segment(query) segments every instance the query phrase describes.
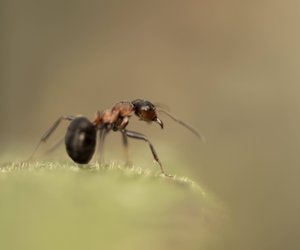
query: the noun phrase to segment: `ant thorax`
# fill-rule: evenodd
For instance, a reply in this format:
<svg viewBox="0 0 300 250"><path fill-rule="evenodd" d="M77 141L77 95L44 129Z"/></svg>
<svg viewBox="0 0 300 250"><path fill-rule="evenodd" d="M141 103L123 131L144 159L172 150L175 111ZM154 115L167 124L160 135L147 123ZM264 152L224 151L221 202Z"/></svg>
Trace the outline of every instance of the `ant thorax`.
<svg viewBox="0 0 300 250"><path fill-rule="evenodd" d="M131 102L124 101L116 104L110 109L108 109L102 112L97 112L94 122L96 124L112 125L113 128L118 130L119 129L124 129L128 123L129 119L133 114L134 112L134 108Z"/></svg>
<svg viewBox="0 0 300 250"><path fill-rule="evenodd" d="M132 116L134 111L134 107L132 103L127 101L122 101L120 102L115 104L112 108L112 112L114 111L118 111L120 117L128 117Z"/></svg>

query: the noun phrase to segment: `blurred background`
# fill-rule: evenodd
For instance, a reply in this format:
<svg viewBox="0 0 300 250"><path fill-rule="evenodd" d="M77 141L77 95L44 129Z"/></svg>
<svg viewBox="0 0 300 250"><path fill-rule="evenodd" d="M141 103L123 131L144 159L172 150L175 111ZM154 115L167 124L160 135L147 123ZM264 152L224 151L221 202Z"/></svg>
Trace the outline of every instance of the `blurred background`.
<svg viewBox="0 0 300 250"><path fill-rule="evenodd" d="M140 98L167 105L173 113L199 130L208 139L206 144L201 143L189 132L161 114L161 118L165 123L165 131L155 125L150 126L133 118L128 128L147 134L153 142L168 172L188 176L203 185L231 210L231 218L222 235L224 249L299 249L298 237L300 224L299 178L300 120L299 82L300 42L300 2L291 0L285 1L188 1L73 1L1 0L1 21L0 146L0 158L7 160L20 159L29 155L42 134L53 121L63 114L82 114L92 119L96 110L107 109L119 101ZM132 161L147 168L153 164L149 150L142 142L130 141L130 153ZM120 134L115 133L108 136L105 153L105 161L123 159ZM57 133L58 138L65 133L66 123ZM61 156L66 157L62 147Z"/></svg>

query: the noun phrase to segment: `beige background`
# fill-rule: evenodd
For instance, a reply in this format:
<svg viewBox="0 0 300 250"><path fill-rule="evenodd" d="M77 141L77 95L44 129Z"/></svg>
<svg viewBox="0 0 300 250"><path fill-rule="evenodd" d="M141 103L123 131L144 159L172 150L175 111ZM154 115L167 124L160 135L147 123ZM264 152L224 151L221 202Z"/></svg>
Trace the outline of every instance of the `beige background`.
<svg viewBox="0 0 300 250"><path fill-rule="evenodd" d="M298 249L299 219L299 141L300 113L299 90L300 73L299 69L300 51L299 43L300 1L191 1L73 1L1 0L1 42L0 127L1 134L0 155L9 160L12 152L20 157L29 154L42 133L52 121L62 114L83 114L91 118L97 109L107 108L120 100L130 100L142 98L168 105L174 113L201 131L207 138L207 144L201 144L190 133L163 116L166 127L162 132L157 125L149 126L134 119L129 127L148 135L156 146L162 160L169 172L174 172L191 177L204 185L231 209L232 221L220 237L226 249ZM131 157L137 163L148 167L152 162L147 148L139 142L131 142ZM123 158L119 135L111 135L107 145L106 160ZM63 136L63 129L57 133Z"/></svg>

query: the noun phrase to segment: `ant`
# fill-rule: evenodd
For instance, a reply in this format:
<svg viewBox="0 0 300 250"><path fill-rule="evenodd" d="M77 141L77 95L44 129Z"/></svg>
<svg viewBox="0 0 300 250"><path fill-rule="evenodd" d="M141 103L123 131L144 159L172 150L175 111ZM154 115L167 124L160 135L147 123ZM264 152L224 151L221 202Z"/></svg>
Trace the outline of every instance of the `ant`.
<svg viewBox="0 0 300 250"><path fill-rule="evenodd" d="M121 132L127 158L128 160L128 137L135 139L142 140L148 143L154 159L159 164L162 175L171 176L165 173L164 169L152 144L145 135L137 132L127 130L126 128L132 115L134 114L140 118L140 120L150 123L155 121L163 129L165 124L157 117L157 111L163 112L176 122L187 128L199 138L203 140L205 139L193 128L175 117L168 112L161 108L158 108L153 104L147 100L137 99L131 102L127 101L123 101L116 103L113 107L102 112L97 111L93 121L88 120L86 117L80 116L62 116L56 120L50 128L43 134L30 159L32 159L37 150L41 144L46 142L51 135L63 120L66 120L70 122L64 140L67 152L70 158L75 162L79 164L87 164L91 159L95 151L97 139L97 132L99 142L100 150L103 145L105 137L110 131ZM53 148L58 146L57 144Z"/></svg>

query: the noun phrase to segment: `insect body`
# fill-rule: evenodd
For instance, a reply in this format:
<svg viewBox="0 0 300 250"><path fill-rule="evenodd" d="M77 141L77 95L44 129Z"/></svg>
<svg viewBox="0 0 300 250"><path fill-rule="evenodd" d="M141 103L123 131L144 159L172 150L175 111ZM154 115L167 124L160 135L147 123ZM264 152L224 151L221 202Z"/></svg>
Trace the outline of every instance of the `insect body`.
<svg viewBox="0 0 300 250"><path fill-rule="evenodd" d="M131 138L147 142L152 153L154 160L159 164L162 174L167 175L152 144L145 135L137 132L127 130L126 128L129 122L129 119L134 115L138 116L141 120L149 123L154 122L159 124L162 129L164 128L164 123L157 117L157 111L163 112L175 121L179 123L188 129L201 139L203 139L197 131L185 123L176 118L168 112L160 108L156 108L155 105L150 102L145 100L138 99L131 102L127 101L123 101L116 104L110 109L101 112L97 111L94 119L90 122L87 118L80 116L63 116L56 120L52 126L45 132L33 153L31 159L39 147L39 146L46 141L63 120L70 121L65 137L65 144L67 153L74 162L81 164L85 164L89 162L94 154L96 148L97 136L98 135L99 152L100 156L104 141L106 136L110 131L121 132L126 155L128 155L128 138Z"/></svg>

